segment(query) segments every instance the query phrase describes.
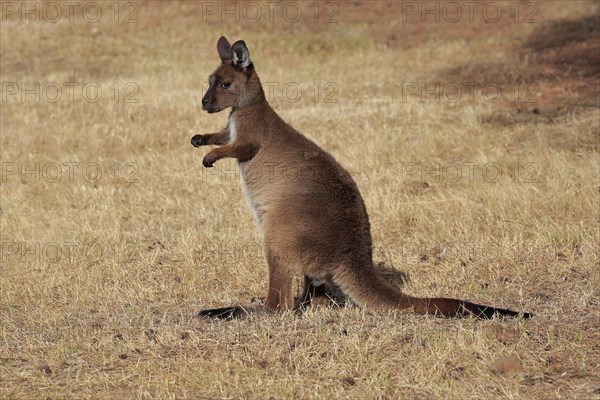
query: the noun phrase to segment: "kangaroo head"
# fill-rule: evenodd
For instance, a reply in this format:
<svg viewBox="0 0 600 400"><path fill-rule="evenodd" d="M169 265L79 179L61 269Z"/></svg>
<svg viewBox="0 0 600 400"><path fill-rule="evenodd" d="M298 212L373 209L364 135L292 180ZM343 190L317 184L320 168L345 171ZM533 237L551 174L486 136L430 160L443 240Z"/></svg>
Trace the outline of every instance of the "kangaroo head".
<svg viewBox="0 0 600 400"><path fill-rule="evenodd" d="M217 49L222 63L209 78L209 87L202 100L202 109L210 113L218 112L230 107L236 109L253 102L258 98L264 96L262 88L250 59L249 52L244 41L240 40L231 45L225 37L221 37L217 43Z"/></svg>

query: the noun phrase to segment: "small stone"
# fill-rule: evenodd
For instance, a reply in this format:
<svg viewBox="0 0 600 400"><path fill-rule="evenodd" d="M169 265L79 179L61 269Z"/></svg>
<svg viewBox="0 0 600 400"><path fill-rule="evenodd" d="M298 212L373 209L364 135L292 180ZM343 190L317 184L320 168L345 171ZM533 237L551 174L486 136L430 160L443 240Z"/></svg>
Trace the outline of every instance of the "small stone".
<svg viewBox="0 0 600 400"><path fill-rule="evenodd" d="M39 367L40 371L41 371L46 375L51 375L52 373L52 369L47 365L43 365Z"/></svg>

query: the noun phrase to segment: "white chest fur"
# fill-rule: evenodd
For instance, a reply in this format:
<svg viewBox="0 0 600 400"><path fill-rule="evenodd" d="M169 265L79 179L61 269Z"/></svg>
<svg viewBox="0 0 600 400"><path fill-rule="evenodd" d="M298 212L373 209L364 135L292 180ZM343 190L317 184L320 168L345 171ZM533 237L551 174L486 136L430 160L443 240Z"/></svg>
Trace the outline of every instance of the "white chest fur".
<svg viewBox="0 0 600 400"><path fill-rule="evenodd" d="M259 229L262 235L262 222L261 218L260 205L255 194L247 181L249 175L252 175L251 166L252 161L239 164L242 190L253 215L258 225ZM237 130L234 116L230 116L228 121L229 143L235 142L237 135Z"/></svg>
<svg viewBox="0 0 600 400"><path fill-rule="evenodd" d="M255 193L254 194L252 188L249 184L244 176L245 168L240 164L241 178L241 184L244 195L247 201L249 207L258 226L260 234L262 234L262 218L261 206Z"/></svg>
<svg viewBox="0 0 600 400"><path fill-rule="evenodd" d="M233 142L236 140L237 134L236 126L234 117L232 116L230 116L228 122L229 139L229 143Z"/></svg>

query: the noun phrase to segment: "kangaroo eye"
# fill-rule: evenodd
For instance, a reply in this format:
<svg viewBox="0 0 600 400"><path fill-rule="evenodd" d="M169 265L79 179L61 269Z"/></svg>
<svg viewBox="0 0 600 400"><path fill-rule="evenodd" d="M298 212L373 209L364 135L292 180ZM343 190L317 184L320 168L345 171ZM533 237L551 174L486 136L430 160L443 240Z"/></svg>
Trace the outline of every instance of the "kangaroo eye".
<svg viewBox="0 0 600 400"><path fill-rule="evenodd" d="M224 89L228 89L231 85L231 83L227 82L225 82L221 84L221 87Z"/></svg>

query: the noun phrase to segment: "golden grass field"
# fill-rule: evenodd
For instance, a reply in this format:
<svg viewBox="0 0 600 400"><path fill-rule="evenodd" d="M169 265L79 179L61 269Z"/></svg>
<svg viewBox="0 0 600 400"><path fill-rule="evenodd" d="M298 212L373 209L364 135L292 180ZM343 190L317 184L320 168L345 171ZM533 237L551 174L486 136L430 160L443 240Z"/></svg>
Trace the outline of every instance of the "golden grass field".
<svg viewBox="0 0 600 400"><path fill-rule="evenodd" d="M279 3L271 21L264 3L261 18L247 5L218 2L82 2L73 8L72 22L62 2L1 2L1 136L0 399L52 398L329 399L600 399L600 159L600 54L599 1L495 2L486 9L492 17L499 6L501 18L484 18L480 2L470 21L465 8L459 21L445 2L438 3L440 22L411 8L421 2L320 2L318 15L313 2L293 3L285 19ZM242 196L234 160L223 160L210 172L200 165L207 148L195 149L189 144L192 134L213 132L225 126L227 114L203 114L200 102L208 76L219 63L215 43L221 35L246 41L261 81L272 89L271 103L283 118L335 156L353 175L364 197L371 220L375 259L409 276L405 290L412 295L448 296L535 313L533 320L452 320L401 313L377 314L353 306L340 308L315 307L302 314L262 315L231 322L199 320L194 315L202 308L260 301L267 289L266 266L253 220ZM505 357L511 358L513 372L493 369ZM456 83L468 88L457 101ZM304 13L295 22L294 6ZM220 14L227 6L234 14Z"/></svg>

